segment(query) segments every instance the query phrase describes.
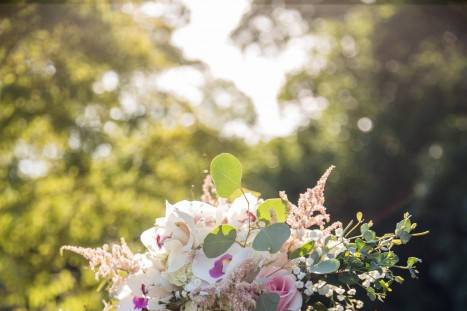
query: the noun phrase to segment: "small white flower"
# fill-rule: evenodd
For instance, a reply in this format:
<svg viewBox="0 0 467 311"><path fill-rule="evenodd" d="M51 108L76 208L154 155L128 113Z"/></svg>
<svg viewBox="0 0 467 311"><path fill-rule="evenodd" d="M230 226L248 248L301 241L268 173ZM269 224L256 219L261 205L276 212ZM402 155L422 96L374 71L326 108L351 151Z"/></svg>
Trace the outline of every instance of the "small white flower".
<svg viewBox="0 0 467 311"><path fill-rule="evenodd" d="M306 276L306 274L302 272L299 272L297 276L298 279L301 280Z"/></svg>
<svg viewBox="0 0 467 311"><path fill-rule="evenodd" d="M308 289L312 289L313 287L313 282L312 281L308 281L305 283L305 287Z"/></svg>
<svg viewBox="0 0 467 311"><path fill-rule="evenodd" d="M304 283L302 281L298 281L294 284L296 284L296 287L300 289L304 287Z"/></svg>
<svg viewBox="0 0 467 311"><path fill-rule="evenodd" d="M292 270L293 274L298 275L301 271L299 267L294 267Z"/></svg>
<svg viewBox="0 0 467 311"><path fill-rule="evenodd" d="M310 296L313 294L313 290L307 288L304 292L305 295Z"/></svg>
<svg viewBox="0 0 467 311"><path fill-rule="evenodd" d="M340 301L341 301L345 300L345 296L343 295L337 295L337 299Z"/></svg>
<svg viewBox="0 0 467 311"><path fill-rule="evenodd" d="M348 295L351 295L352 296L356 294L356 290L353 288L352 288L347 291Z"/></svg>
<svg viewBox="0 0 467 311"><path fill-rule="evenodd" d="M356 303L356 308L359 309L363 308L364 304L363 301L357 300Z"/></svg>
<svg viewBox="0 0 467 311"><path fill-rule="evenodd" d="M332 296L333 295L333 291L331 287L329 285L325 285L318 288L318 293L321 295L328 297L328 298Z"/></svg>
<svg viewBox="0 0 467 311"><path fill-rule="evenodd" d="M366 279L362 284L363 287L367 288L371 285L371 281L370 279Z"/></svg>

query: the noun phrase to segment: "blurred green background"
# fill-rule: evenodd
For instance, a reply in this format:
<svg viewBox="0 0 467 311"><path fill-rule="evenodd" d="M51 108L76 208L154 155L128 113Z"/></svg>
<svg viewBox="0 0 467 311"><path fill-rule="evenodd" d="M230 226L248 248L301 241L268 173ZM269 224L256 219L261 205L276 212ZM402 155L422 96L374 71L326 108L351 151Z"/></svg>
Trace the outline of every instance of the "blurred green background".
<svg viewBox="0 0 467 311"><path fill-rule="evenodd" d="M160 16L147 16L137 9L145 3L90 1L79 3L17 3L0 5L0 310L100 310L104 294L96 291L97 283L82 259L74 255L59 256L59 247L65 244L96 246L125 237L135 250L140 250L139 235L163 210L164 202L200 197L200 185L211 158L219 152L233 152L244 164L246 185L263 193L264 197L277 196L277 190L286 190L293 199L308 186L312 186L325 168L332 164L337 166L327 187L327 205L335 220L348 221L359 210L374 221L379 232L392 229L405 210L411 212L423 230L430 229L431 235L413 241L401 253L403 258L409 254L424 258L419 281L408 280L394 291L385 305L367 306L367 310L466 310L467 306L467 62L467 7L459 4L436 5L436 1L414 5L401 1L391 5L342 4L338 1L323 1L317 6L304 1L280 2L256 1L230 36L237 46L245 49L252 45L266 53L275 53L294 38L284 25L277 8L298 12L307 33L321 39L325 44L311 51L310 63L289 73L279 95L280 108L294 107L305 118L290 134L253 143L223 133L224 124L241 124L252 129L261 111L255 108L251 100L230 81L214 78L202 62L187 60L171 40L172 33L190 21L190 12L182 3L162 0L156 2L168 10ZM202 103L196 105L152 83L157 74L180 66L191 66L203 74ZM216 94L220 91L227 93L231 105L218 104ZM267 21L268 27L256 27L258 19Z"/></svg>

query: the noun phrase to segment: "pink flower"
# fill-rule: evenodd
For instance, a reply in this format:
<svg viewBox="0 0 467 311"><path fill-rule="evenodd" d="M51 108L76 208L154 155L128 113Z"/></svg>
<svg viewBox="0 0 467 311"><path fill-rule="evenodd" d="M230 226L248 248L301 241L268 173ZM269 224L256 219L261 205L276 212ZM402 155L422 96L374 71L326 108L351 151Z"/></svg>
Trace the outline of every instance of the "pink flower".
<svg viewBox="0 0 467 311"><path fill-rule="evenodd" d="M279 304L276 311L299 311L302 305L302 296L295 284L295 277L286 270L271 266L265 268L258 274L257 278L263 285L264 292L269 293L276 293L280 296Z"/></svg>

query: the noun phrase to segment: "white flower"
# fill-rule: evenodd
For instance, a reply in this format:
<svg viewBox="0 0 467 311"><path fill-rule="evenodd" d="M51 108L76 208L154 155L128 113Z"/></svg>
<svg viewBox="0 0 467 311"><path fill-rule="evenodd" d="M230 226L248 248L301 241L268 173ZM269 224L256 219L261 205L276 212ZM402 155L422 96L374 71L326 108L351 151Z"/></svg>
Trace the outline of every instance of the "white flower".
<svg viewBox="0 0 467 311"><path fill-rule="evenodd" d="M170 283L175 285L178 286L183 286L188 280L191 276L192 275L190 267L192 266L186 265L174 272L168 273L166 273L167 278Z"/></svg>
<svg viewBox="0 0 467 311"><path fill-rule="evenodd" d="M295 283L297 288L300 289L304 287L304 283L302 281L298 281Z"/></svg>
<svg viewBox="0 0 467 311"><path fill-rule="evenodd" d="M324 232L318 229L313 229L315 230L307 230L307 232L306 237L307 237L311 240L315 241L319 241L323 239L324 237Z"/></svg>
<svg viewBox="0 0 467 311"><path fill-rule="evenodd" d="M174 205L167 204L166 209L166 217L156 219L156 226L143 232L141 239L142 243L148 248L151 253L156 255L167 254L167 271L170 273L177 271L191 261L193 250L201 244L208 233L213 230L216 225L216 209L212 206L203 202L193 201L181 201Z"/></svg>
<svg viewBox="0 0 467 311"><path fill-rule="evenodd" d="M243 248L237 244L233 244L224 254L214 258L207 258L203 250L197 250L192 265L192 271L194 276L210 284L214 284L226 276L247 259L251 257L254 252L252 248Z"/></svg>
<svg viewBox="0 0 467 311"><path fill-rule="evenodd" d="M300 272L297 276L298 279L301 280L306 276L306 274L302 272Z"/></svg>
<svg viewBox="0 0 467 311"><path fill-rule="evenodd" d="M304 293L305 295L310 296L313 294L313 290L308 288L304 291Z"/></svg>
<svg viewBox="0 0 467 311"><path fill-rule="evenodd" d="M357 300L356 303L356 308L359 309L363 308L364 304L363 301Z"/></svg>
<svg viewBox="0 0 467 311"><path fill-rule="evenodd" d="M130 275L120 289L116 297L119 300L118 305L118 311L131 311L135 310L140 311L144 308L153 311L160 311L165 310L164 302L168 302L171 297L171 292L173 288L161 275L161 273L155 265L149 266L144 270L142 270L135 274Z"/></svg>
<svg viewBox="0 0 467 311"><path fill-rule="evenodd" d="M352 288L347 291L348 295L351 295L352 296L356 294L356 290L353 288Z"/></svg>
<svg viewBox="0 0 467 311"><path fill-rule="evenodd" d="M298 275L301 271L301 269L299 267L295 266L292 270L293 274Z"/></svg>
<svg viewBox="0 0 467 311"><path fill-rule="evenodd" d="M188 283L186 285L185 283L184 289L185 291L190 292L194 291L194 290L199 288L202 286L203 282L202 280L196 277L192 276L192 277Z"/></svg>
<svg viewBox="0 0 467 311"><path fill-rule="evenodd" d="M252 222L256 221L256 212L258 204L258 198L250 193L245 193L245 195L242 195L237 198L230 204L225 204L218 207L217 212L218 217L217 218L218 222L226 222L237 229L237 236L239 240L245 240L248 230L248 224L249 220ZM254 238L254 236L250 236L250 238Z"/></svg>

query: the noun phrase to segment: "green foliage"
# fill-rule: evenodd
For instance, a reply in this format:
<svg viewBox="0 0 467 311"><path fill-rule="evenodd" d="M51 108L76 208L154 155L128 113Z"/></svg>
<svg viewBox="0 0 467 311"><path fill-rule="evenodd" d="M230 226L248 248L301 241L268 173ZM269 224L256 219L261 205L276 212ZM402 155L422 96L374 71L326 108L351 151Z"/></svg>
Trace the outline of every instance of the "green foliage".
<svg viewBox="0 0 467 311"><path fill-rule="evenodd" d="M227 251L232 245L235 242L237 234L235 228L229 225L220 225L207 235L204 241L203 246L203 250L205 254L209 258L214 258L219 256Z"/></svg>
<svg viewBox="0 0 467 311"><path fill-rule="evenodd" d="M270 253L274 253L278 252L284 243L286 242L290 235L290 229L288 225L284 223L276 223L265 227L260 230L256 236L253 242L252 246L255 250L260 251L269 251Z"/></svg>
<svg viewBox="0 0 467 311"><path fill-rule="evenodd" d="M268 224L271 223L281 222L282 223L286 221L288 216L288 208L286 204L283 200L279 198L273 199L268 199L261 203L257 208L257 214L258 220L263 221Z"/></svg>
<svg viewBox="0 0 467 311"><path fill-rule="evenodd" d="M336 272L339 268L340 264L339 260L335 259L330 259L321 262L311 267L310 270L312 273L319 274L327 274Z"/></svg>
<svg viewBox="0 0 467 311"><path fill-rule="evenodd" d="M210 173L216 187L217 194L222 197L228 197L234 193L237 190L241 188L242 170L242 166L240 162L236 157L231 154L227 153L223 153L216 156L212 161L210 167Z"/></svg>
<svg viewBox="0 0 467 311"><path fill-rule="evenodd" d="M305 257L309 254L310 254L314 247L315 242L314 241L310 241L306 243L292 252L288 254L288 258L291 259L295 259L301 257Z"/></svg>
<svg viewBox="0 0 467 311"><path fill-rule="evenodd" d="M280 298L278 294L274 293L263 293L263 294L259 296L256 302L256 311L272 311L276 310L279 303Z"/></svg>

